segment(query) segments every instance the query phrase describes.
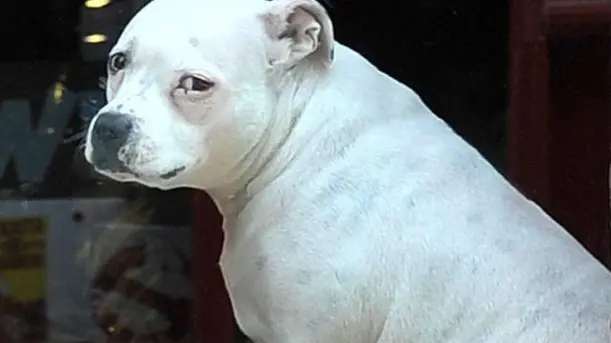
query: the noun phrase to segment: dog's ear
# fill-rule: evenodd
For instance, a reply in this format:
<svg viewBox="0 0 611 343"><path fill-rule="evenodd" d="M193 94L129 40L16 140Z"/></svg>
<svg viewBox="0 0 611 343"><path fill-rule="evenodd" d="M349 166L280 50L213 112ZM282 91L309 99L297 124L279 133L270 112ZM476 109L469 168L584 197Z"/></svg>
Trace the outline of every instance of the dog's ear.
<svg viewBox="0 0 611 343"><path fill-rule="evenodd" d="M306 59L328 68L332 61L334 40L332 23L325 9L315 0L272 0L268 9L263 16L265 28L271 40L271 45L269 49L269 59L271 64L292 66Z"/></svg>

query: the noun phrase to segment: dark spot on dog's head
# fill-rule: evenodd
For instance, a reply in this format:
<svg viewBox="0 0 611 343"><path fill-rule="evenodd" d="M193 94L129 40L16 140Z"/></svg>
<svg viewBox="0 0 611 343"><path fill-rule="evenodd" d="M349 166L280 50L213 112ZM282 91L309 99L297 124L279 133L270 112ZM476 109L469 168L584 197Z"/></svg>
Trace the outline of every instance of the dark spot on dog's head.
<svg viewBox="0 0 611 343"><path fill-rule="evenodd" d="M194 47L197 47L199 44L199 40L197 38L193 37L192 36L189 40L189 44Z"/></svg>

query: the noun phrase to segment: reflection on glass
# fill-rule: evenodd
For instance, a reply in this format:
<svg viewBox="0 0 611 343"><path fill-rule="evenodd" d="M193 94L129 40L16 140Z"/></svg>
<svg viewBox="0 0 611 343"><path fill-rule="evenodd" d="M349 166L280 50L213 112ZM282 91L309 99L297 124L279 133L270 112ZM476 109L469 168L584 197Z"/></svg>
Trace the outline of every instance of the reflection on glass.
<svg viewBox="0 0 611 343"><path fill-rule="evenodd" d="M62 34L56 53L67 58L38 58L36 54L0 63L0 75L8 82L0 84L0 343L139 342L194 342L191 320L193 291L190 279L191 263L191 194L187 191L160 192L133 185L116 183L95 173L82 157L82 141L88 122L105 102L104 90L99 86L105 74L105 59L111 44L135 9L143 5L136 2L114 3L108 0L88 0L78 6L80 22L75 18ZM66 8L57 21L65 20L70 9Z"/></svg>

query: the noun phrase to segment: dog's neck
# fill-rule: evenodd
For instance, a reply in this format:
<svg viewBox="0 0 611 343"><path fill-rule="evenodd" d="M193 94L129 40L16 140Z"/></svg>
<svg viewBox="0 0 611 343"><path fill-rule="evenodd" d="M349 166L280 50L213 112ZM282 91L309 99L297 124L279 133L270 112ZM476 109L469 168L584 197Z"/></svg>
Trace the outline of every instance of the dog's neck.
<svg viewBox="0 0 611 343"><path fill-rule="evenodd" d="M208 191L222 214L226 216L237 213L255 196L269 184L278 178L297 156L319 130L319 126L323 124L320 119L307 117L312 111L308 111L313 94L318 91L324 80L324 73L306 64L297 67L286 73L278 83L276 97L276 105L272 113L268 133L247 155L254 157L245 159L244 165L240 166L238 176L223 186Z"/></svg>
<svg viewBox="0 0 611 343"><path fill-rule="evenodd" d="M418 96L406 87L402 97L383 100L386 95L383 87L395 87L396 81L370 68L362 68L362 64L370 63L348 48L336 43L335 61L333 67L325 72L306 66L301 70L295 70L277 87L278 95L267 137L254 148L249 155L254 157L246 162L235 181L230 186L209 191L223 215L238 214L244 206L272 183L288 171L297 172L291 178L315 177L316 173L323 173L327 165L340 158L358 136L380 124L388 123L388 120L406 120L406 114L411 113L411 118L425 118L434 125L439 125ZM353 70L366 70L366 74L360 75L360 80L372 81L373 89L367 84L355 84L356 79L352 74ZM380 112L379 103L390 103L395 107L403 107L403 110ZM378 97L377 101L364 101L371 97ZM298 170L291 169L291 164L298 164Z"/></svg>

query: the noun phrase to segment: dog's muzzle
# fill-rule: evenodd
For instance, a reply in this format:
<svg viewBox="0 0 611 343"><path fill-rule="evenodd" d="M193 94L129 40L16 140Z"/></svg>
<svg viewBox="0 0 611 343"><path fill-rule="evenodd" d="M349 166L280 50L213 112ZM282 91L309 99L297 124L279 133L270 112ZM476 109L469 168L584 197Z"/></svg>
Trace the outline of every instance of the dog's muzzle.
<svg viewBox="0 0 611 343"><path fill-rule="evenodd" d="M100 113L95 121L91 133L90 142L92 150L91 155L91 162L97 169L115 172L127 172L128 168L125 166L125 162L119 159L119 153L121 148L125 146L131 133L133 132L134 124L132 117L128 115L114 112Z"/></svg>

